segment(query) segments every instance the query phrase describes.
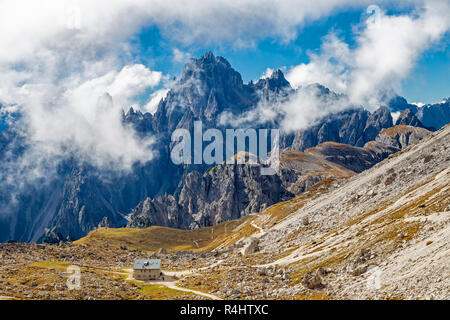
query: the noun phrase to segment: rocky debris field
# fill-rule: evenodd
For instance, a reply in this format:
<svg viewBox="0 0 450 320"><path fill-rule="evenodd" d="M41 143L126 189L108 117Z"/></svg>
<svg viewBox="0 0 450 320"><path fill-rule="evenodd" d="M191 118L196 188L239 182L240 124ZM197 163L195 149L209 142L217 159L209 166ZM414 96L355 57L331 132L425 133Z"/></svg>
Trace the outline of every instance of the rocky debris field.
<svg viewBox="0 0 450 320"><path fill-rule="evenodd" d="M411 146L370 169L349 179L341 186L309 202L299 210L269 230L260 240L261 254L271 255L279 250L280 242L289 247L295 248L284 257L273 260L270 264L289 267L295 270L292 275L295 283L301 283L313 290L334 298L357 299L449 299L449 295L450 229L450 155L450 125L442 130L431 135L419 143ZM330 272L322 273L320 268L327 268Z"/></svg>
<svg viewBox="0 0 450 320"><path fill-rule="evenodd" d="M165 299L203 299L203 297L179 291L157 290L148 294L144 284L126 280L128 275L123 269L132 265L135 258L145 258L153 255L133 250L128 250L125 245L120 249L114 249L104 246L75 245L70 243L62 243L58 245L40 244L6 243L8 244L0 244L0 296L10 297L18 299ZM67 268L72 265L80 267L81 275L80 289L69 290L67 282L72 273L69 273ZM190 267L195 255L182 252L163 260L163 267L168 266L176 260Z"/></svg>

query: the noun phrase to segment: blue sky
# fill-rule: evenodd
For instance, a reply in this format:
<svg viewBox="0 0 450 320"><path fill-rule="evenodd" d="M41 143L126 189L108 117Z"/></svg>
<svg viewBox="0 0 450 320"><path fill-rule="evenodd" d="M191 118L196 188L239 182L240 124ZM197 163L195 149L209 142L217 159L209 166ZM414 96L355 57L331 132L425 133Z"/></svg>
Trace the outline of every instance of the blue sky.
<svg viewBox="0 0 450 320"><path fill-rule="evenodd" d="M288 70L295 65L309 62L309 53L320 53L322 40L329 32L334 32L351 47L355 44L351 31L367 17L366 13L360 9L348 9L320 19L298 28L298 35L295 40L287 42L271 37L258 40L253 46L246 47L234 46L227 43L221 43L205 45L199 42L186 46L165 37L161 33L156 26L149 25L133 38L132 43L136 51L136 60L143 63L172 77L179 76L184 62L173 61L173 52L175 48L194 57L198 57L207 51L212 51L217 55L225 57L242 76L245 82L259 79L267 68ZM397 92L411 102L435 103L450 95L450 37L448 33L436 44L421 54L410 74L402 82L402 89ZM384 8L388 15L410 14L412 10L410 6L400 10L395 8Z"/></svg>
<svg viewBox="0 0 450 320"><path fill-rule="evenodd" d="M5 123L4 123L2 118L0 118L0 133L2 131L7 127Z"/></svg>
<svg viewBox="0 0 450 320"><path fill-rule="evenodd" d="M441 99L450 97L450 37L447 35L443 42L442 46L438 46L424 53L411 74L403 83L403 94L410 102L421 102L428 103L437 102Z"/></svg>

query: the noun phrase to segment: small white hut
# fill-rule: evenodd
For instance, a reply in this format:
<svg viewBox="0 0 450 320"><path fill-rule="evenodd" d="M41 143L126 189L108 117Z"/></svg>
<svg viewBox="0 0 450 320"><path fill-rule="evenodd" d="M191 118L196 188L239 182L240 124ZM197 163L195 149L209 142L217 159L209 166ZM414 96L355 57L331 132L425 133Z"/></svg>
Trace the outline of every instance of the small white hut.
<svg viewBox="0 0 450 320"><path fill-rule="evenodd" d="M160 259L137 259L134 261L133 272L133 278L137 280L144 280L142 281L151 280L155 280L160 279L162 275L161 270L161 263Z"/></svg>

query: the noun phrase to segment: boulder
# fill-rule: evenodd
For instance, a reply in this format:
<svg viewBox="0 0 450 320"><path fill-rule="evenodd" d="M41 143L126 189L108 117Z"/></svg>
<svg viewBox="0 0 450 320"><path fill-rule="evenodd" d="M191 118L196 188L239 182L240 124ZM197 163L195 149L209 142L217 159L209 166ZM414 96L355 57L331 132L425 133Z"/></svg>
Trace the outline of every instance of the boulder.
<svg viewBox="0 0 450 320"><path fill-rule="evenodd" d="M167 254L167 250L165 248L161 248L158 250L158 254Z"/></svg>
<svg viewBox="0 0 450 320"><path fill-rule="evenodd" d="M313 271L309 271L303 278L302 281L302 285L309 289L313 290L316 289L320 289L324 287L325 286L322 282L322 279L320 275Z"/></svg>
<svg viewBox="0 0 450 320"><path fill-rule="evenodd" d="M245 255L252 254L259 251L260 249L258 245L259 244L259 240L257 239L252 239L249 245L245 248L244 253Z"/></svg>

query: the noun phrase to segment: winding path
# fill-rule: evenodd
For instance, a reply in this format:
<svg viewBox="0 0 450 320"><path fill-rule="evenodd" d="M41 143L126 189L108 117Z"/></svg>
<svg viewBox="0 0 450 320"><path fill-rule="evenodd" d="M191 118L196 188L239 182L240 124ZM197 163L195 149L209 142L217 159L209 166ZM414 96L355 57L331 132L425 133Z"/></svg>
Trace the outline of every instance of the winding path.
<svg viewBox="0 0 450 320"><path fill-rule="evenodd" d="M181 271L163 271L164 275L166 275L174 277L181 277L190 275L194 275L198 274L198 272L209 269L213 268L223 262L223 260L220 260L208 266L199 268Z"/></svg>
<svg viewBox="0 0 450 320"><path fill-rule="evenodd" d="M145 281L137 280L133 278L133 270L130 268L124 270L128 276L127 280L132 280L137 281L144 284L153 285L162 285L172 289L186 292L190 292L210 299L217 300L222 300L221 298L215 295L191 289L180 287L176 285L178 281ZM191 275L196 275L200 271L212 268L222 263L224 260L220 260L208 266L204 267L195 269L180 271L163 271L164 275L175 277L181 277Z"/></svg>
<svg viewBox="0 0 450 320"><path fill-rule="evenodd" d="M175 281L170 282L164 281L161 282L149 282L149 284L154 285L163 285L171 289L187 292L189 292L202 296L215 300L222 300L221 298L215 295L202 292L177 286Z"/></svg>
<svg viewBox="0 0 450 320"><path fill-rule="evenodd" d="M252 227L253 227L259 230L259 233L251 235L251 236L245 239L246 242L244 246L240 249L240 253L244 256L246 250L251 243L252 239L259 238L265 235L267 233L262 228L258 226L252 221L250 223Z"/></svg>
<svg viewBox="0 0 450 320"><path fill-rule="evenodd" d="M258 235L261 236L262 236L261 233L264 234L265 234L264 230L260 227L253 223L255 222L252 221L250 222L251 226L252 226L257 229L258 229L260 234Z"/></svg>

